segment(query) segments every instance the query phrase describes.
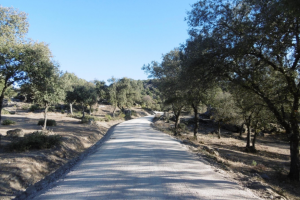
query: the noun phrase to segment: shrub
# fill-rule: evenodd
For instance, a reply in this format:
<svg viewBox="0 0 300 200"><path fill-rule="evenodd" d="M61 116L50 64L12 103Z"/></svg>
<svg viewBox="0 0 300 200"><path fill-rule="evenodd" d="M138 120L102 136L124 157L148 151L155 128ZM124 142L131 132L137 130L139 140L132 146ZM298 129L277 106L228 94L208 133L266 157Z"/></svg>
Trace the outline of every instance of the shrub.
<svg viewBox="0 0 300 200"><path fill-rule="evenodd" d="M109 115L105 115L105 121L108 122L113 118Z"/></svg>
<svg viewBox="0 0 300 200"><path fill-rule="evenodd" d="M29 111L33 112L40 109L39 105L35 104L31 105L31 107L29 109Z"/></svg>
<svg viewBox="0 0 300 200"><path fill-rule="evenodd" d="M15 121L9 120L10 119L6 119L2 121L2 125L8 125L15 124Z"/></svg>
<svg viewBox="0 0 300 200"><path fill-rule="evenodd" d="M257 165L257 163L254 159L252 162L252 166L256 167L255 166Z"/></svg>
<svg viewBox="0 0 300 200"><path fill-rule="evenodd" d="M49 119L48 119L46 123L46 126L56 126L57 125L55 120ZM43 120L39 120L38 122L38 126L39 125L43 126L44 124L44 118Z"/></svg>
<svg viewBox="0 0 300 200"><path fill-rule="evenodd" d="M61 113L64 114L65 112L65 110L61 109Z"/></svg>
<svg viewBox="0 0 300 200"><path fill-rule="evenodd" d="M101 121L101 119L97 117L93 116L90 116L89 115L85 116L85 117L81 119L81 123L89 123L91 121Z"/></svg>
<svg viewBox="0 0 300 200"><path fill-rule="evenodd" d="M130 113L126 113L125 118L125 120L129 120L132 119Z"/></svg>
<svg viewBox="0 0 300 200"><path fill-rule="evenodd" d="M22 105L21 109L23 110L27 110L31 107L28 105Z"/></svg>
<svg viewBox="0 0 300 200"><path fill-rule="evenodd" d="M179 123L178 126L179 129L184 130L185 130L186 126L184 123Z"/></svg>
<svg viewBox="0 0 300 200"><path fill-rule="evenodd" d="M125 114L121 112L120 112L118 116L119 119L125 119Z"/></svg>
<svg viewBox="0 0 300 200"><path fill-rule="evenodd" d="M131 110L131 115L137 117L137 112L133 110Z"/></svg>
<svg viewBox="0 0 300 200"><path fill-rule="evenodd" d="M81 119L82 117L82 113L80 112L73 112L73 114L72 116L70 112L67 116L70 117L78 119Z"/></svg>
<svg viewBox="0 0 300 200"><path fill-rule="evenodd" d="M48 111L51 112L55 112L55 108L56 107L52 106L48 108Z"/></svg>
<svg viewBox="0 0 300 200"><path fill-rule="evenodd" d="M5 115L9 115L11 113L9 111L2 109L1 114Z"/></svg>
<svg viewBox="0 0 300 200"><path fill-rule="evenodd" d="M24 151L34 149L47 149L52 147L61 143L61 139L62 137L58 135L51 135L49 136L44 133L41 131L37 131L30 134L28 134L23 137L25 138L21 138L17 141L15 141L9 144L8 147L12 152L14 150L19 151Z"/></svg>

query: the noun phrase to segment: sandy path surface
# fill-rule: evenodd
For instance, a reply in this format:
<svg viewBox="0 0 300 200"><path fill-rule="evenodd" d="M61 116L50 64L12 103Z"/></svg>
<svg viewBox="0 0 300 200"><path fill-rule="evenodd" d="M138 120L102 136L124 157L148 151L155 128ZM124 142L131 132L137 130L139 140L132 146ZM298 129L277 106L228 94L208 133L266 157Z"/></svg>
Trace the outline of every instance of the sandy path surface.
<svg viewBox="0 0 300 200"><path fill-rule="evenodd" d="M95 153L89 156L76 166L64 177L53 184L51 188L43 190L40 194L33 199L132 199L259 199L250 192L241 188L238 184L227 179L217 172L203 161L195 156L176 140L167 135L154 130L150 126L151 120L153 116L150 116L128 121L120 124L116 126L109 140L104 143Z"/></svg>

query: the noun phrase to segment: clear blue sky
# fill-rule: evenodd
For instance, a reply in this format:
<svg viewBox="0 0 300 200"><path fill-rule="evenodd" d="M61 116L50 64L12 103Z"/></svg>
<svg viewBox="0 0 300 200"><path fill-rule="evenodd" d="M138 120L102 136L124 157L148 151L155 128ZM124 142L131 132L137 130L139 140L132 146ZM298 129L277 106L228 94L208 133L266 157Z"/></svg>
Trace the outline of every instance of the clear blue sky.
<svg viewBox="0 0 300 200"><path fill-rule="evenodd" d="M147 75L140 69L143 65L151 62L152 60L161 61L162 54L164 54L183 43L188 37L187 31L188 27L184 20L187 11L191 10L191 5L197 0L25 0L1 0L0 5L7 7L14 7L21 11L28 13L28 20L30 24L28 37L48 44L55 58L54 59L60 63L60 69L64 71L73 72L79 77L89 81L97 79L106 81L113 76L117 78L126 77L136 79L147 79Z"/></svg>

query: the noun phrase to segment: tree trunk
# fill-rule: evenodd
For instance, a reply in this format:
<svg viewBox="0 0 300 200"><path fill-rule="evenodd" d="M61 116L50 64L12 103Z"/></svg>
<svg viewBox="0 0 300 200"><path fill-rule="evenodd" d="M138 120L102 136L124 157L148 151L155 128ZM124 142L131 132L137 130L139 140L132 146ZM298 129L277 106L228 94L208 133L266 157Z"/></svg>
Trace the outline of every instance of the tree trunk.
<svg viewBox="0 0 300 200"><path fill-rule="evenodd" d="M252 146L253 150L256 150L255 146L257 135L257 129L258 121L255 125L254 130L254 137L252 141Z"/></svg>
<svg viewBox="0 0 300 200"><path fill-rule="evenodd" d="M82 106L82 118L86 117L85 116L85 109L83 104Z"/></svg>
<svg viewBox="0 0 300 200"><path fill-rule="evenodd" d="M296 98L293 106L294 108L291 115L291 120L292 133L290 137L290 149L291 159L290 170L289 175L288 175L291 180L299 181L299 167L300 169L299 162L299 127L297 118L296 114L298 113L298 107L299 102L298 98Z"/></svg>
<svg viewBox="0 0 300 200"><path fill-rule="evenodd" d="M73 117L72 103L70 103L70 112Z"/></svg>
<svg viewBox="0 0 300 200"><path fill-rule="evenodd" d="M4 93L7 87L6 84L5 84L2 90L2 92L0 98L0 124L1 122L2 115L3 103L4 97Z"/></svg>
<svg viewBox="0 0 300 200"><path fill-rule="evenodd" d="M218 122L218 137L220 140L221 136L221 125L219 120Z"/></svg>
<svg viewBox="0 0 300 200"><path fill-rule="evenodd" d="M44 116L44 123L43 130L46 130L47 119L47 115L48 107L49 107L48 103L45 103L45 107Z"/></svg>
<svg viewBox="0 0 300 200"><path fill-rule="evenodd" d="M241 127L240 128L240 133L239 137L242 137L243 129L243 127L245 123L242 123Z"/></svg>
<svg viewBox="0 0 300 200"><path fill-rule="evenodd" d="M93 106L89 105L90 109L89 107L89 115L91 115L91 107Z"/></svg>
<svg viewBox="0 0 300 200"><path fill-rule="evenodd" d="M176 113L174 111L175 119L175 134L174 134L176 137L177 133L177 128L179 123L178 123L180 120L180 115L181 111L180 111Z"/></svg>
<svg viewBox="0 0 300 200"><path fill-rule="evenodd" d="M22 102L26 103L27 101L27 95L24 95L24 101Z"/></svg>
<svg viewBox="0 0 300 200"><path fill-rule="evenodd" d="M250 148L251 136L251 132L250 128L251 128L249 123L245 124L247 125L247 130L248 128L247 133L247 143L246 148Z"/></svg>
<svg viewBox="0 0 300 200"><path fill-rule="evenodd" d="M113 118L115 118L115 115L116 107L115 105L113 112Z"/></svg>
<svg viewBox="0 0 300 200"><path fill-rule="evenodd" d="M198 131L198 127L199 129L198 124L198 112L197 105L196 107L193 103L192 105L194 112L194 136L195 138Z"/></svg>

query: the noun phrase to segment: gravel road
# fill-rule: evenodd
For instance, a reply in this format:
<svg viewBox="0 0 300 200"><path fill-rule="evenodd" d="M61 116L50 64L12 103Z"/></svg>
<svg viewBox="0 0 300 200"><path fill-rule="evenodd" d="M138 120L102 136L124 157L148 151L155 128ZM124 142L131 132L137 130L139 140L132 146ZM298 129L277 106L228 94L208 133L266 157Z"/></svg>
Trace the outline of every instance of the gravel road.
<svg viewBox="0 0 300 200"><path fill-rule="evenodd" d="M150 116L127 121L116 126L109 139L92 154L87 157L77 165L63 178L52 184L52 187L44 190L33 199L66 199L70 200L83 199L231 199L260 199L250 192L242 189L239 185L225 178L202 160L195 156L176 140L167 135L152 129L150 125L153 116Z"/></svg>

